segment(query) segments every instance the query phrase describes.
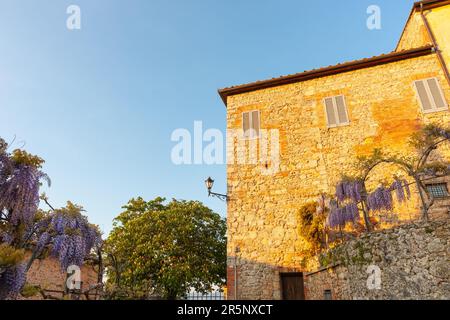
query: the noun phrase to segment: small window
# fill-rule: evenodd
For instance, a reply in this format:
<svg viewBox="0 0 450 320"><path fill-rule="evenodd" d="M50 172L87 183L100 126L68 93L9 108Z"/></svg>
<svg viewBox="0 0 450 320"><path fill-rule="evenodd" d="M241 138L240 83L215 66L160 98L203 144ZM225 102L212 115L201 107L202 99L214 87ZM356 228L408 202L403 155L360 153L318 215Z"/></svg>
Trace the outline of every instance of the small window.
<svg viewBox="0 0 450 320"><path fill-rule="evenodd" d="M325 108L327 119L327 124L329 128L334 127L341 126L349 124L349 120L346 103L343 95L339 95L341 96L329 97L324 99Z"/></svg>
<svg viewBox="0 0 450 320"><path fill-rule="evenodd" d="M437 78L431 78L413 82L414 84L419 102L424 113L434 112L448 109L448 105L446 101L440 85Z"/></svg>
<svg viewBox="0 0 450 320"><path fill-rule="evenodd" d="M242 116L242 125L244 136L244 138L258 138L260 134L260 112L256 110L257 111L244 112Z"/></svg>
<svg viewBox="0 0 450 320"><path fill-rule="evenodd" d="M324 290L324 300L332 300L332 291L330 290Z"/></svg>
<svg viewBox="0 0 450 320"><path fill-rule="evenodd" d="M445 198L450 196L447 188L447 184L445 183L441 183L437 184L430 184L426 186L429 193L435 198Z"/></svg>

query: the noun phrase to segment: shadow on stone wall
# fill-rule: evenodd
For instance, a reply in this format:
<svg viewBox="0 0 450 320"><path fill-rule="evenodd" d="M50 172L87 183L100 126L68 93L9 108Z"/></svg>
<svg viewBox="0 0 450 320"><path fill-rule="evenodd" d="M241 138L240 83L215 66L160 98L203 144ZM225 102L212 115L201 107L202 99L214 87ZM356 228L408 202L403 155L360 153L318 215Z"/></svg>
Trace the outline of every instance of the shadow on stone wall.
<svg viewBox="0 0 450 320"><path fill-rule="evenodd" d="M325 290L331 290L333 299L343 299L348 300L361 299L394 300L450 299L450 228L449 219L425 223L421 222L408 224L392 229L366 234L357 239L344 244L331 251L324 259L329 267L310 274L305 274L305 284L308 294L308 299L323 299Z"/></svg>
<svg viewBox="0 0 450 320"><path fill-rule="evenodd" d="M298 268L290 268L264 263L249 260L241 258L229 257L227 269L227 300L281 300L282 296L281 273L295 273L303 271Z"/></svg>
<svg viewBox="0 0 450 320"><path fill-rule="evenodd" d="M229 257L227 273L227 297L231 300L282 300L282 287L280 273L303 272L305 296L307 300L324 300L330 292L333 300L395 300L450 299L450 220L447 219L425 223L421 222L411 223L394 228L363 235L336 248L322 259L323 268L314 272L306 272L300 268L290 268L238 258L235 273L235 257Z"/></svg>

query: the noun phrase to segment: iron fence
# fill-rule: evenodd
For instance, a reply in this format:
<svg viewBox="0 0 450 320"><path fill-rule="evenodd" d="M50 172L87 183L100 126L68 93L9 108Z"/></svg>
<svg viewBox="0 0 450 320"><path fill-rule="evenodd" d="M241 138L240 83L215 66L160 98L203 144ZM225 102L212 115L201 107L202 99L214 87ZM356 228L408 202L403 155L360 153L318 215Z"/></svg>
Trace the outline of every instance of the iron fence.
<svg viewBox="0 0 450 320"><path fill-rule="evenodd" d="M220 291L215 291L205 294L200 293L196 292L192 292L187 295L186 300L226 300L226 297L224 292Z"/></svg>

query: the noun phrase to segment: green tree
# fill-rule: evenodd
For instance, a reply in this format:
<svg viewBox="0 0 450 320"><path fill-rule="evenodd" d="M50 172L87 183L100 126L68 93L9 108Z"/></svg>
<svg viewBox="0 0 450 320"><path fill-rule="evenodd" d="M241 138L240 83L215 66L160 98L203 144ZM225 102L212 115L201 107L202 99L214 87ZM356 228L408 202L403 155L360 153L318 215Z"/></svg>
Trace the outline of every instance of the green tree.
<svg viewBox="0 0 450 320"><path fill-rule="evenodd" d="M185 296L192 287L199 292L208 292L215 285L223 285L225 281L226 263L226 222L218 215L198 201L182 201L174 200L166 204L164 198L157 198L148 202L140 198L130 200L124 207L125 211L115 218L112 231L107 240L104 248L107 264L108 289L111 293L111 298L119 298L146 299L152 296L158 296L168 299L176 299Z"/></svg>

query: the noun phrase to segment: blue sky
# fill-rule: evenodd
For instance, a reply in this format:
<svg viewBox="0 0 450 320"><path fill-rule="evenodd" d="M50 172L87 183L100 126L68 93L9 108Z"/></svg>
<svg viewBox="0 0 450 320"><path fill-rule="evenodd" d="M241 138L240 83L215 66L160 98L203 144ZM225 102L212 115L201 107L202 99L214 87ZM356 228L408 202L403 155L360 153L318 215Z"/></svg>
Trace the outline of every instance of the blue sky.
<svg viewBox="0 0 450 320"><path fill-rule="evenodd" d="M131 197L141 196L149 200L159 195L169 198L200 200L223 216L227 207L217 199L207 197L203 181L209 175L216 179L215 192L226 192L226 167L222 165L174 165L171 160L171 149L176 144L169 139L174 129L185 128L192 132L195 120L203 120L203 127L225 130L226 110L217 93L218 88L254 81L393 51L414 1L402 0L321 0L313 1L291 0L34 0L0 0L0 136L9 142L16 136L12 149L24 145L26 150L46 159L44 170L52 179L52 186L46 192L54 206L63 206L67 199L84 206L91 221L99 225L106 234L111 228L112 220ZM367 7L373 4L380 6L382 15L382 29L372 31L366 28ZM67 30L66 25L66 8L74 3L81 8L81 30Z"/></svg>

